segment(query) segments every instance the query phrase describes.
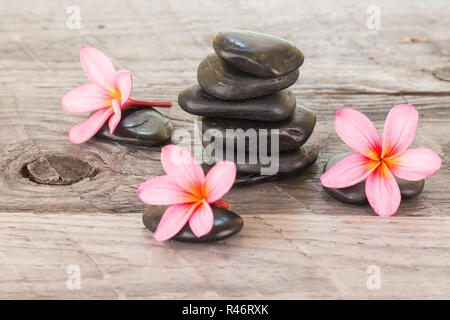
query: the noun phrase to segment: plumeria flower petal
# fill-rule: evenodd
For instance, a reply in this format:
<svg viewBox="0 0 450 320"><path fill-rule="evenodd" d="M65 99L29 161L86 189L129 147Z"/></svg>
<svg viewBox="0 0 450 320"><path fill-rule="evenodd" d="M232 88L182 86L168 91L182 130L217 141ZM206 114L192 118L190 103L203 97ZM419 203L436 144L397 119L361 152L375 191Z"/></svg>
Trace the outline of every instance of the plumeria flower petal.
<svg viewBox="0 0 450 320"><path fill-rule="evenodd" d="M414 139L418 123L418 112L412 105L402 104L403 105L398 105L392 108L386 119L383 134L383 144L381 157L388 155L395 155L401 152L406 151L413 141Z"/></svg>
<svg viewBox="0 0 450 320"><path fill-rule="evenodd" d="M435 173L441 166L441 159L433 150L426 148L415 148L406 151L388 160L389 167L392 173L398 178L409 181L419 181Z"/></svg>
<svg viewBox="0 0 450 320"><path fill-rule="evenodd" d="M175 179L167 175L163 176L159 176L148 180L138 188L137 192L141 200L146 203L152 205L168 205L180 203L196 202L198 198L178 185Z"/></svg>
<svg viewBox="0 0 450 320"><path fill-rule="evenodd" d="M110 133L113 134L116 128L120 121L121 117L121 112L120 101L116 99L115 98L112 102L112 106L114 113L110 118L108 123L109 127Z"/></svg>
<svg viewBox="0 0 450 320"><path fill-rule="evenodd" d="M345 188L356 184L366 179L379 165L379 161L371 159L359 153L354 153L345 157L338 162L331 168L328 170L320 177L321 183L329 188Z"/></svg>
<svg viewBox="0 0 450 320"><path fill-rule="evenodd" d="M208 186L207 193L207 198L208 202L212 203L219 200L221 198L229 191L234 183L236 176L236 166L233 162L227 161L222 161L210 169L206 177L206 186Z"/></svg>
<svg viewBox="0 0 450 320"><path fill-rule="evenodd" d="M126 70L121 70L123 71L120 71L116 74L114 79L116 90L116 91L121 93L120 99L121 105L124 105L127 101L131 93L132 87L132 75L130 71Z"/></svg>
<svg viewBox="0 0 450 320"><path fill-rule="evenodd" d="M401 201L401 195L400 190L395 178L385 164L383 163L370 175L368 177L365 184L365 192L370 205L379 216L391 216L397 211Z"/></svg>
<svg viewBox="0 0 450 320"><path fill-rule="evenodd" d="M211 231L213 224L214 218L212 210L209 204L205 201L197 208L190 218L189 225L192 231L197 237L201 237L207 234Z"/></svg>
<svg viewBox="0 0 450 320"><path fill-rule="evenodd" d="M379 134L373 123L362 113L353 109L347 108L339 110L336 114L335 123L335 129L340 138L352 149L372 159L377 160L377 155L381 152L382 142Z"/></svg>
<svg viewBox="0 0 450 320"><path fill-rule="evenodd" d="M108 107L107 108L103 108L99 110L86 120L81 123L74 126L69 132L69 139L72 143L77 144L83 143L88 140L96 134L108 119L113 113L113 110Z"/></svg>
<svg viewBox="0 0 450 320"><path fill-rule="evenodd" d="M80 58L83 70L90 80L98 85L107 91L114 92L115 90L115 83L114 79L116 72L114 67L109 57L99 50L98 49L86 46L83 46L80 51Z"/></svg>
<svg viewBox="0 0 450 320"><path fill-rule="evenodd" d="M192 231L197 237L201 237L209 233L213 226L214 219L211 205L216 205L229 209L229 202L219 199L229 191L233 184L236 176L236 165L232 162L226 161L220 162L210 169L206 178L200 164L183 148L173 145L168 145L161 150L161 164L168 175L152 178L143 183L137 190L137 194L143 202L153 205L169 205L164 214L153 236L157 241L163 241L175 236L188 221Z"/></svg>
<svg viewBox="0 0 450 320"><path fill-rule="evenodd" d="M198 205L190 203L185 203L183 204L175 204L168 207L165 211L162 217L157 229L153 235L154 239L158 241L164 241L169 239L176 235L186 224L189 220L194 211Z"/></svg>
<svg viewBox="0 0 450 320"><path fill-rule="evenodd" d="M113 134L121 119L121 110L131 106L150 106L169 107L173 105L170 101L152 102L140 101L131 99L130 96L132 89L132 76L131 72L127 70L123 70L116 73L115 69L111 61L104 53L97 49L85 46L80 49L80 57L83 70L92 82L80 86L70 91L60 99L60 103L65 110L76 113L82 113L96 111L89 119L71 129L69 136L70 142L79 144L86 141L96 134L109 117L109 124L110 133Z"/></svg>
<svg viewBox="0 0 450 320"><path fill-rule="evenodd" d="M198 162L193 158L189 152L182 148L174 145L166 145L161 152L161 163L166 173L176 181L178 185L188 191L198 192L199 196L203 191L203 187L205 180L205 176L202 168Z"/></svg>
<svg viewBox="0 0 450 320"><path fill-rule="evenodd" d="M372 122L360 112L352 109L343 109L337 112L335 123L336 132L347 145L358 152L350 155L341 160L321 176L321 183L327 188L343 188L351 186L365 179L365 192L369 203L377 214L381 216L391 216L397 211L401 201L401 194L395 177L409 181L416 181L421 180L437 172L441 165L441 158L430 149L422 148L407 150L414 138L418 122L418 112L412 105L404 104L393 107L389 113L385 123L382 141Z"/></svg>
<svg viewBox="0 0 450 320"><path fill-rule="evenodd" d="M59 100L63 108L67 111L75 113L83 113L90 112L109 106L110 102L113 98L110 94L105 91L105 90L94 83L86 83L70 91Z"/></svg>

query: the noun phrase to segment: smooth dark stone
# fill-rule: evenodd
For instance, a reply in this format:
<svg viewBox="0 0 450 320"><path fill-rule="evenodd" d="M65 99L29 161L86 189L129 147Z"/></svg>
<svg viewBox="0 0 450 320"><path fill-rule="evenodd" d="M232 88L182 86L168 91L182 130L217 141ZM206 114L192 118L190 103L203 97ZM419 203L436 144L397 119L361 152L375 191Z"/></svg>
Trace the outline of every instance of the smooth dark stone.
<svg viewBox="0 0 450 320"><path fill-rule="evenodd" d="M153 108L149 107L130 107L122 111L122 118L115 131L111 136L107 121L97 134L98 137L106 138L123 143L127 143L139 145L150 146L160 145L169 142L174 129L171 121Z"/></svg>
<svg viewBox="0 0 450 320"><path fill-rule="evenodd" d="M245 145L245 150L249 152L250 146L250 140L245 138L245 132L249 129L254 129L257 135L257 144L251 146L256 148L260 145L259 134L267 143L267 150L271 151L271 137L272 129L279 129L278 134L274 133L275 137L278 137L279 145L278 151L281 152L290 150L294 150L305 143L312 133L315 126L316 120L315 114L310 110L298 104L293 114L288 118L284 120L276 122L266 122L246 120L204 117L200 117L201 123L201 128L203 135L207 129L213 129L218 130L223 138L224 145L235 148L239 145ZM242 129L244 133L227 132L227 129ZM207 136L203 136L203 142L204 146L208 145L210 142ZM261 131L261 129L266 129L266 131Z"/></svg>
<svg viewBox="0 0 450 320"><path fill-rule="evenodd" d="M259 170L263 167L260 163L254 164L236 164L237 170L237 176L234 185L238 186L241 185L248 185L263 182L276 180L285 177L289 177L297 175L310 166L315 163L318 157L318 149L313 142L308 142L297 150L284 152L279 154L279 169L278 173L270 175L261 175ZM206 173L213 165L203 164L203 167ZM222 159L215 159L216 163Z"/></svg>
<svg viewBox="0 0 450 320"><path fill-rule="evenodd" d="M188 222L184 227L177 235L171 239L184 242L208 242L222 240L227 238L239 232L242 228L244 223L241 217L233 212L217 206L211 206L214 214L214 223L210 233L200 238L196 237L191 230ZM160 220L164 212L167 207L157 206L152 206L143 214L143 223L150 231L155 232L158 226Z"/></svg>
<svg viewBox="0 0 450 320"><path fill-rule="evenodd" d="M333 197L338 200L345 203L356 204L363 204L368 203L365 193L365 180L355 185L345 188L336 189L323 187L326 192ZM415 197L421 193L424 187L425 180L417 181L408 181L395 178L399 186L402 198L411 198ZM327 163L324 168L324 172L330 168L340 160L351 153L342 153L336 155L329 159Z"/></svg>
<svg viewBox="0 0 450 320"><path fill-rule="evenodd" d="M265 34L243 30L225 30L220 32L214 37L213 44L214 49L217 55L231 64L236 68L242 71L250 73L259 77L278 77L297 69L304 63L304 55L293 43L281 38Z"/></svg>
<svg viewBox="0 0 450 320"><path fill-rule="evenodd" d="M201 87L210 94L220 99L227 100L242 100L271 94L291 86L299 78L299 71L295 70L277 78L259 78L253 75L237 70L230 64L226 62L215 54L211 54L204 59L199 65L197 73L197 79Z"/></svg>
<svg viewBox="0 0 450 320"><path fill-rule="evenodd" d="M197 84L195 84L181 91L178 97L178 102L181 108L185 111L192 114L211 117L243 119L261 121L280 121L286 119L294 112L296 104L296 99L291 90L286 89L267 96L244 100L230 101L220 100L209 94Z"/></svg>

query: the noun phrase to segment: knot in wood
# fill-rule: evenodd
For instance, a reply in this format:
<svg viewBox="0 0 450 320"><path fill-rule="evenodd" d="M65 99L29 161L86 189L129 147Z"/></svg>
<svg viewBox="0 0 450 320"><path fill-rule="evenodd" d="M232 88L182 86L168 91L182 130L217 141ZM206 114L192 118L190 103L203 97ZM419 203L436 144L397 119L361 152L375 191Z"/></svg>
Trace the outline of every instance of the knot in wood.
<svg viewBox="0 0 450 320"><path fill-rule="evenodd" d="M92 177L97 174L98 170L90 165L90 164L76 157L61 155L49 155L47 156L42 156L23 166L21 171L22 175L32 181L40 184L57 185L69 185L88 177Z"/></svg>
<svg viewBox="0 0 450 320"><path fill-rule="evenodd" d="M433 75L438 79L444 81L450 81L450 65L448 66L443 66L435 68L432 72Z"/></svg>

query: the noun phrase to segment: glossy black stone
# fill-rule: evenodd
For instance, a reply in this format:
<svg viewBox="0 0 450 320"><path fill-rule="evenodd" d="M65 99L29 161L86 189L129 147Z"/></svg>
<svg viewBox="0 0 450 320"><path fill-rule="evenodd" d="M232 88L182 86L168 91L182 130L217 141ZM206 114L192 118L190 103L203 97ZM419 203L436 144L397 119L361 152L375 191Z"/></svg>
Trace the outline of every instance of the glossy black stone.
<svg viewBox="0 0 450 320"><path fill-rule="evenodd" d="M333 197L338 200L345 203L354 204L363 204L368 203L365 193L365 180L351 187L336 189L323 187L326 192ZM403 180L396 178L397 182L399 186L402 198L411 198L415 197L421 193L424 187L425 180L417 181L409 181ZM324 172L330 168L340 160L351 153L342 153L336 155L329 159L324 168Z"/></svg>
<svg viewBox="0 0 450 320"><path fill-rule="evenodd" d="M213 44L214 49L217 55L231 64L237 69L261 77L278 77L297 69L304 63L304 55L293 43L281 38L265 34L243 30L225 30L220 32L214 37Z"/></svg>
<svg viewBox="0 0 450 320"><path fill-rule="evenodd" d="M211 206L214 214L214 223L210 233L200 238L196 237L191 230L188 223L175 237L171 238L176 241L189 242L208 242L222 240L227 238L239 232L242 228L244 223L241 217L233 212L217 206ZM167 207L157 206L152 206L143 214L143 223L150 231L155 232L158 226L160 220L164 212Z"/></svg>
<svg viewBox="0 0 450 320"><path fill-rule="evenodd" d="M295 70L288 73L277 78L259 78L253 75L238 70L215 54L211 54L204 59L200 64L197 71L197 80L201 87L210 94L220 99L227 100L242 100L271 94L291 86L299 78L299 71Z"/></svg>
<svg viewBox="0 0 450 320"><path fill-rule="evenodd" d="M195 84L181 91L178 97L178 102L181 108L185 111L192 114L211 117L243 119L261 121L281 121L291 116L295 109L296 103L296 99L293 93L288 89L280 91L270 95L251 99L232 101L227 101L219 99L209 94L197 84Z"/></svg>
<svg viewBox="0 0 450 320"><path fill-rule="evenodd" d="M150 146L160 145L170 141L173 130L173 126L170 120L153 108L149 107L132 107L122 110L122 118L115 131L111 136L107 121L97 134L100 137L109 139L123 143L127 143L139 145Z"/></svg>
<svg viewBox="0 0 450 320"><path fill-rule="evenodd" d="M246 120L203 117L199 117L202 133L204 134L209 129L212 129L208 132L215 135L219 134L223 139L224 145L241 149L244 147L246 151L255 151L260 145L260 138L267 142L267 149L271 151L271 136L278 137L278 149L274 147L274 151L284 152L282 151L295 150L305 143L312 133L315 126L316 120L315 114L310 110L302 106L297 105L293 114L288 118L284 120L275 122L267 122ZM251 133L253 128L256 133L256 144L246 137L246 133ZM203 141L204 146L207 146L211 140L208 135L203 135ZM272 131L272 129L278 129L278 133ZM243 129L236 133L235 129Z"/></svg>
<svg viewBox="0 0 450 320"><path fill-rule="evenodd" d="M262 165L259 161L255 164L245 163L236 163L237 170L237 174L235 182L235 186L244 185L248 185L261 182L277 180L284 177L293 176L300 173L305 169L315 163L318 157L318 149L313 142L307 142L304 146L292 151L283 152L279 154L279 169L277 173L269 175L261 175L261 167L266 167L269 165ZM202 164L203 167L206 173L212 166L211 164ZM217 158L213 161L218 162L222 160L222 159ZM236 162L236 159L228 159Z"/></svg>

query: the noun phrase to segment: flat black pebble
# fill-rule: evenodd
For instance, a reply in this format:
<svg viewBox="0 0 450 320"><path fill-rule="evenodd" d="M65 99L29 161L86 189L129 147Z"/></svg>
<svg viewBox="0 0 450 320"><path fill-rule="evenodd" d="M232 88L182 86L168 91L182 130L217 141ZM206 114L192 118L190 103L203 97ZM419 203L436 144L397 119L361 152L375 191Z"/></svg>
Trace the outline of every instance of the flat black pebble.
<svg viewBox="0 0 450 320"><path fill-rule="evenodd" d="M199 117L202 133L209 129L214 129L219 131L222 137L224 144L235 148L239 145L244 145L245 150L248 151L259 146L259 134L267 141L267 149L271 151L271 137L272 129L279 129L278 135L279 146L278 151L281 152L291 150L295 150L306 142L312 133L314 129L316 121L316 116L312 111L305 107L297 105L293 114L288 118L284 120L275 122L267 122L246 120L203 117ZM256 145L251 144L249 139L244 138L248 129L254 129L258 137L258 141ZM211 142L205 134L203 141L205 146ZM242 129L243 131L237 133L234 129Z"/></svg>
<svg viewBox="0 0 450 320"><path fill-rule="evenodd" d="M181 91L178 97L178 103L183 110L191 114L211 117L243 119L261 121L280 121L286 119L294 112L296 104L296 99L292 91L287 89L265 96L251 99L232 101L227 101L219 99L209 94L197 84L195 84Z"/></svg>
<svg viewBox="0 0 450 320"><path fill-rule="evenodd" d="M259 77L278 77L297 69L304 63L304 55L293 43L281 38L265 34L243 30L223 30L214 36L213 45L216 54L239 70L253 74Z"/></svg>
<svg viewBox="0 0 450 320"><path fill-rule="evenodd" d="M242 100L271 94L291 86L299 78L299 71L295 70L276 78L259 78L253 75L238 70L215 54L211 54L204 59L200 64L197 71L197 80L201 87L210 94L220 99L227 100Z"/></svg>
<svg viewBox="0 0 450 320"><path fill-rule="evenodd" d="M336 189L323 187L326 192L333 197L338 200L345 203L354 204L363 204L368 203L365 193L365 180L355 185L345 188ZM424 187L425 180L415 181L409 181L403 180L396 178L397 182L399 186L402 198L411 198L415 197L421 193ZM324 172L330 168L340 160L351 153L342 153L336 155L329 159L324 168Z"/></svg>
<svg viewBox="0 0 450 320"><path fill-rule="evenodd" d="M290 176L294 176L300 173L305 169L315 163L318 157L318 149L313 142L308 142L297 150L284 152L279 154L279 169L278 173L269 175L261 175L261 167L267 167L267 165L261 165L261 163L252 164L246 163L236 164L237 170L237 174L235 182L235 186L244 185L248 185L267 181L271 181ZM213 166L206 163L202 165L205 171L206 172ZM215 159L216 163L222 159Z"/></svg>
<svg viewBox="0 0 450 320"><path fill-rule="evenodd" d="M112 136L109 131L108 122L101 128L97 134L100 137L109 139L123 143L127 143L139 145L150 146L160 145L169 142L174 129L171 121L153 108L149 107L131 107L123 110L121 120Z"/></svg>
<svg viewBox="0 0 450 320"><path fill-rule="evenodd" d="M222 240L227 238L241 231L244 223L242 218L240 216L233 212L217 206L211 206L214 214L214 223L210 233L200 238L196 237L191 230L188 222L185 226L177 235L172 238L173 240L185 242L208 242ZM164 212L167 207L161 206L152 206L143 214L143 223L150 231L155 232L158 226L160 220Z"/></svg>

